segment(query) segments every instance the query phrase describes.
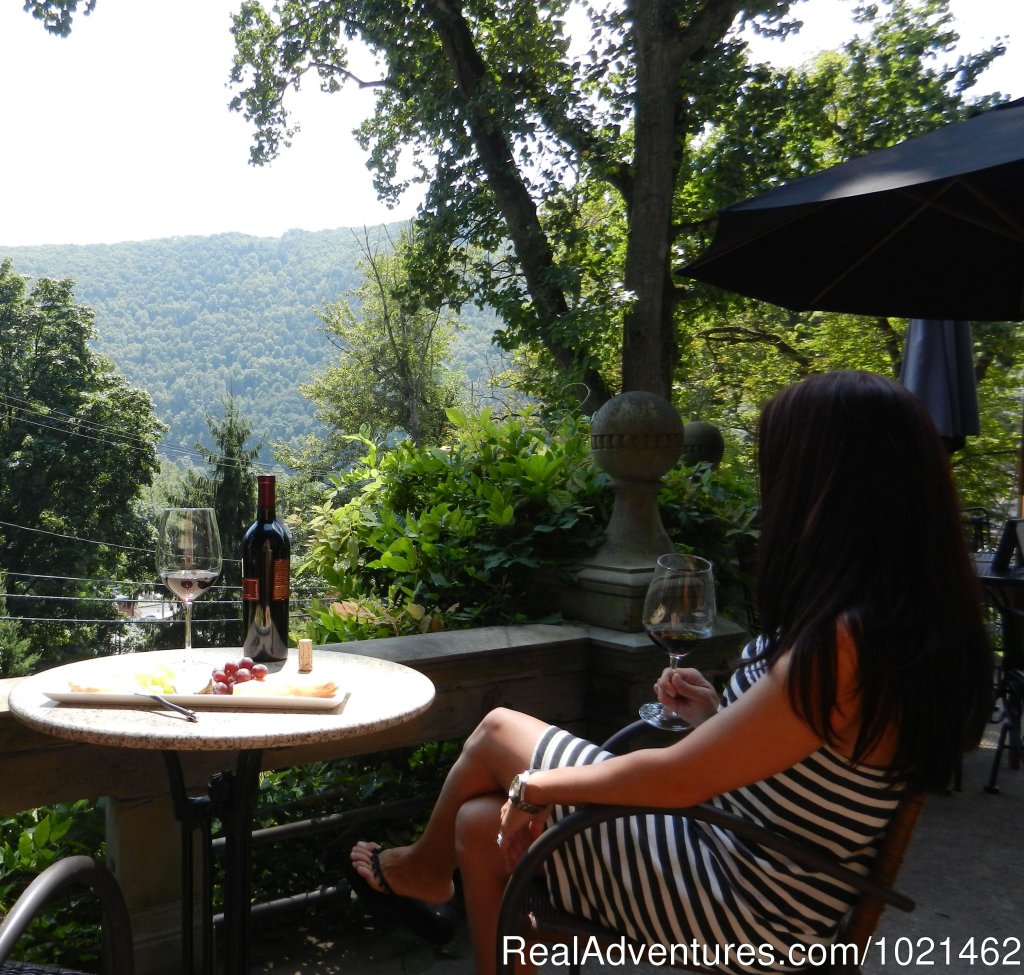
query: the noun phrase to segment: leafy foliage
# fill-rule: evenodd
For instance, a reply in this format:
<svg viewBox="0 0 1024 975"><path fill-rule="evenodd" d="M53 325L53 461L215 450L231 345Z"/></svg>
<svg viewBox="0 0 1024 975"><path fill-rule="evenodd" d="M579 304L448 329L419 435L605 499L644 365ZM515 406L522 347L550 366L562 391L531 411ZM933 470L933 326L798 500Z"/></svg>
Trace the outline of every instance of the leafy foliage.
<svg viewBox="0 0 1024 975"><path fill-rule="evenodd" d="M59 859L76 853L102 858L104 847L104 814L101 808L86 800L24 812L3 820L3 838L0 842L0 915L7 913L14 902L36 875ZM95 896L69 888L69 892L57 901L33 923L18 944L18 957L23 960L96 971L99 961L100 929L100 908Z"/></svg>
<svg viewBox="0 0 1024 975"><path fill-rule="evenodd" d="M705 462L692 468L676 467L664 476L659 502L666 531L679 547L709 558L715 566L715 578L720 610L744 624L754 623L755 554L758 532L757 521L759 502L752 476L739 465L731 464L716 468Z"/></svg>
<svg viewBox="0 0 1024 975"><path fill-rule="evenodd" d="M319 643L551 617L553 608L543 602L544 581L554 574L571 575L574 565L601 544L614 498L608 477L590 461L588 421L579 419L543 420L532 414L497 422L487 412L475 416L450 412L456 432L452 444L441 449L404 443L386 453L367 442L365 456L349 471L337 477L326 499L309 516L312 545L303 567L337 590L337 599L318 610L312 634ZM665 523L676 543L708 554L720 565L732 605L742 606L749 567L740 561L740 541L753 539L756 501L748 480L703 469L680 469L669 476L660 498Z"/></svg>
<svg viewBox="0 0 1024 975"><path fill-rule="evenodd" d="M161 431L147 394L130 386L107 361L88 348L93 329L91 311L75 303L71 280L40 279L30 289L8 260L0 261L0 563L7 572L8 602L15 616L58 618L56 623L22 624L22 634L32 638L33 645L47 648L47 663L112 651L112 626L72 625L71 620L117 618L113 606L100 600L86 601L92 590L73 579L152 577L152 526L136 501L157 470L156 447Z"/></svg>
<svg viewBox="0 0 1024 975"><path fill-rule="evenodd" d="M336 478L325 502L309 516L313 545L303 567L336 588L339 601L322 612L316 626L315 640L350 639L358 633L381 635L447 626L469 626L524 618L539 572L598 545L606 522L606 476L591 465L582 421L566 420L547 428L530 415L497 423L487 411L475 416L448 411L455 433L450 447L419 447L405 441L386 453L367 441L361 462Z"/></svg>
<svg viewBox="0 0 1024 975"><path fill-rule="evenodd" d="M6 591L5 575L0 571L0 673L10 677L26 676L31 674L38 663L41 655L38 651L33 651L30 639L20 634L18 623L7 618L7 606L4 596Z"/></svg>
<svg viewBox="0 0 1024 975"><path fill-rule="evenodd" d="M410 231L402 232L390 253L384 253L364 238L363 257L357 266L363 275L363 284L345 300L329 304L319 313L327 333L339 351L339 359L300 390L318 406L317 415L334 434L326 439L315 438L311 448L321 456L312 458L317 469L339 467L348 446L343 437L344 432L365 431L371 439L382 440L407 434L416 443L441 441L447 422L444 409L457 404L462 386L461 377L448 366L458 322L451 311L442 307L428 307L410 290L402 256L413 244Z"/></svg>

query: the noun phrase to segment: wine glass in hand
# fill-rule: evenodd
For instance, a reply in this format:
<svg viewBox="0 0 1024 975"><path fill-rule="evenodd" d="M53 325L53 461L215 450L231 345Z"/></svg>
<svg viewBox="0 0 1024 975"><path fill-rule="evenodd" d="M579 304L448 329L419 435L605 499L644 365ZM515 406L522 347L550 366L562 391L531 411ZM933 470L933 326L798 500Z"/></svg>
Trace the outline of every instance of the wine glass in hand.
<svg viewBox="0 0 1024 975"><path fill-rule="evenodd" d="M697 647L700 641L712 637L716 616L716 605L712 565L706 559L691 555L670 554L659 557L646 597L643 612L643 625L650 639L668 652L670 668L682 667L685 657ZM668 730L684 730L689 726L676 714L656 701L640 707L640 716L653 726Z"/></svg>
<svg viewBox="0 0 1024 975"><path fill-rule="evenodd" d="M220 574L222 567L222 549L215 511L209 508L170 508L164 510L159 520L159 535L156 558L156 567L162 581L184 605L185 634L184 664L191 664L191 613L193 601L209 588Z"/></svg>

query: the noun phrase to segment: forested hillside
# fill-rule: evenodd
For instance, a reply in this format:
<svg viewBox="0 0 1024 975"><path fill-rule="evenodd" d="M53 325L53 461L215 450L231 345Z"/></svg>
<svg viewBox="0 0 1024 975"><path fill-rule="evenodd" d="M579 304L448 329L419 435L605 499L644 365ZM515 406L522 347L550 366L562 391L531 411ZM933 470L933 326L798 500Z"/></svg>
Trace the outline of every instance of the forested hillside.
<svg viewBox="0 0 1024 975"><path fill-rule="evenodd" d="M150 392L159 418L171 428L164 440L166 446L191 448L198 438L207 438L204 410L216 412L228 391L236 395L241 412L252 421L255 434L269 441L289 441L314 430L313 407L297 389L335 353L323 334L315 310L360 285L357 267L363 230L345 228L318 232L290 231L278 239L231 234L97 245L53 245L0 249L0 259L10 257L16 272L32 277L73 278L77 301L95 310L96 349L111 358L130 383ZM466 308L467 332L460 338L459 361L470 377L476 380L490 354L491 319ZM394 238L398 227L370 229L370 241L381 240L387 228Z"/></svg>

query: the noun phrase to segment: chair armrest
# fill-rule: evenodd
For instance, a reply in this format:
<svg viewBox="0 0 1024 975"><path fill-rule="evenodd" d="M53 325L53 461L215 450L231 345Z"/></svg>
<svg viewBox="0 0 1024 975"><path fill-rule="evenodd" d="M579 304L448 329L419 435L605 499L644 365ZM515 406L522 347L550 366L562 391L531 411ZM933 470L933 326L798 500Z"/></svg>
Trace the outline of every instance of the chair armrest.
<svg viewBox="0 0 1024 975"><path fill-rule="evenodd" d="M618 730L601 745L602 749L616 755L622 754L633 749L636 742L643 738L653 738L659 736L664 741L668 740L675 741L689 734L692 728L687 728L681 731L660 731L642 719L638 719Z"/></svg>
<svg viewBox="0 0 1024 975"><path fill-rule="evenodd" d="M88 856L77 855L64 858L52 864L35 877L15 903L0 925L0 962L6 961L17 941L53 896L65 887L78 885L93 889L102 906L104 941L110 953L111 970L119 975L131 975L134 971L133 945L129 915L119 886L115 878L105 866Z"/></svg>
<svg viewBox="0 0 1024 975"><path fill-rule="evenodd" d="M828 856L752 822L707 804L678 809L624 806L592 805L579 808L537 838L515 868L506 888L499 915L498 926L499 935L512 930L524 896L535 875L553 851L581 832L607 821L630 816L667 815L685 817L725 828L737 835L755 841L766 848L789 857L803 866L815 870L904 911L912 911L915 905L912 899L840 864Z"/></svg>

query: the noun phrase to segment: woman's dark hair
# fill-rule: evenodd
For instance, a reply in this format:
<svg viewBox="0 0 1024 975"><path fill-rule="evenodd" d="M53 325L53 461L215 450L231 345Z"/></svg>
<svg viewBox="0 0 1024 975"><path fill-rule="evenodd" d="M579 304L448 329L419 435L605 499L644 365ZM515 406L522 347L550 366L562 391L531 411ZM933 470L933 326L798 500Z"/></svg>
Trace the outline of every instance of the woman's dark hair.
<svg viewBox="0 0 1024 975"><path fill-rule="evenodd" d="M989 714L992 691L992 659L982 619L980 587L971 566L947 457L932 421L916 396L894 381L870 373L838 371L812 376L775 396L764 408L759 427L759 460L762 503L758 598L769 663L791 650L789 692L795 708L825 740L834 743L829 714L836 695L836 625L841 620L856 642L862 713L853 759L861 760L890 728L897 734L893 768L915 789L946 790L962 751L977 745Z"/></svg>

